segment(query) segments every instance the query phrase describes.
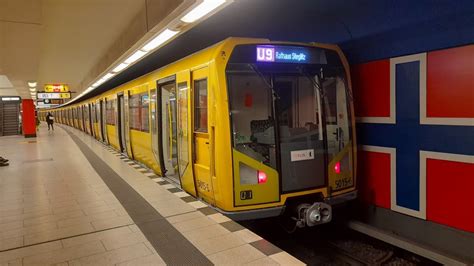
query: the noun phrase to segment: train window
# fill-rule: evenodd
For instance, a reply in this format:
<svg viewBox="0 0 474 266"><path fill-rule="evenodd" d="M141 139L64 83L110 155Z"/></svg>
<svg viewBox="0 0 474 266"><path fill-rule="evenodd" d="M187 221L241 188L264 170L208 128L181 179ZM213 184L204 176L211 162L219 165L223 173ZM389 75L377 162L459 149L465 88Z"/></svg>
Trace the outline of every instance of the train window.
<svg viewBox="0 0 474 266"><path fill-rule="evenodd" d="M110 125L115 125L115 111L114 104L116 100L110 100L106 101L106 123Z"/></svg>
<svg viewBox="0 0 474 266"><path fill-rule="evenodd" d="M188 158L189 154L188 147L188 86L187 82L182 82L178 84L178 146L179 170L182 177L187 167L189 162Z"/></svg>
<svg viewBox="0 0 474 266"><path fill-rule="evenodd" d="M93 103L91 103L90 106L91 113L92 123L97 123L96 115L96 111L95 104Z"/></svg>
<svg viewBox="0 0 474 266"><path fill-rule="evenodd" d="M143 93L141 94L140 95L140 109L141 127L141 131L149 132L149 98L148 93Z"/></svg>
<svg viewBox="0 0 474 266"><path fill-rule="evenodd" d="M135 94L137 95L131 95L129 99L129 114L130 128L136 130L141 130L140 121L139 116L140 118L140 99L139 95Z"/></svg>
<svg viewBox="0 0 474 266"><path fill-rule="evenodd" d="M347 90L343 73L335 73L335 76L328 76L321 80L324 91L324 98L326 118L327 141L329 157L330 161L333 156L340 152L349 142L351 138L351 129L350 122L351 120L347 96Z"/></svg>
<svg viewBox="0 0 474 266"><path fill-rule="evenodd" d="M131 95L129 99L129 106L130 110L129 113L130 127L135 130L147 132L149 131L149 98L148 93L139 94Z"/></svg>
<svg viewBox="0 0 474 266"><path fill-rule="evenodd" d="M274 133L275 121L272 112L272 96L270 91L262 78L255 72L237 71L228 76L231 111L233 127L233 143L236 150L245 154L250 157L276 169L276 150Z"/></svg>
<svg viewBox="0 0 474 266"><path fill-rule="evenodd" d="M207 79L198 80L194 81L194 85L195 97L194 101L195 111L195 131L208 133L208 100Z"/></svg>

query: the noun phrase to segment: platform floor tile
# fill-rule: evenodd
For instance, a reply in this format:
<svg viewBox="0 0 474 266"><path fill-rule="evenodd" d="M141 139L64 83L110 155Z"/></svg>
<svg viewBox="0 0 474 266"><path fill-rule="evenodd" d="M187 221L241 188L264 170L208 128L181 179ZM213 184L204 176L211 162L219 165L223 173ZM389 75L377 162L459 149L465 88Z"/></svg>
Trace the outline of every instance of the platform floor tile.
<svg viewBox="0 0 474 266"><path fill-rule="evenodd" d="M0 168L0 225L2 229L0 241L0 264L23 265L37 264L76 265L90 264L95 265L163 265L167 264L232 265L285 265L301 263L285 252L271 248L264 239L226 217L183 191L170 179L159 177L151 170L78 130L65 126L58 126L55 132L48 132L42 126L35 142L27 142L21 137L0 137L0 156L8 156L12 163L9 167Z"/></svg>

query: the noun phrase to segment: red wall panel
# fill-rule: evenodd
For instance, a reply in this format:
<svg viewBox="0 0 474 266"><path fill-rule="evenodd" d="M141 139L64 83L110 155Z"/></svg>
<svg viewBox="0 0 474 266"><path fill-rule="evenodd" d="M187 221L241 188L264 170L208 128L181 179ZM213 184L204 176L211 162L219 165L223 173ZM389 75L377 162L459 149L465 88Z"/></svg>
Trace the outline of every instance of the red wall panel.
<svg viewBox="0 0 474 266"><path fill-rule="evenodd" d="M367 203L390 209L390 172L391 174L390 154L376 152L362 151L358 151L358 177L360 194L359 194L362 200Z"/></svg>
<svg viewBox="0 0 474 266"><path fill-rule="evenodd" d="M25 99L23 100L22 101L22 127L23 135L26 137L36 137L36 126L35 111L35 107L32 99Z"/></svg>
<svg viewBox="0 0 474 266"><path fill-rule="evenodd" d="M353 88L355 113L357 117L390 117L390 61L387 59L351 66L351 75L353 84Z"/></svg>
<svg viewBox="0 0 474 266"><path fill-rule="evenodd" d="M431 52L427 54L427 117L441 117L474 118L474 83L473 79L474 71L474 45L470 45L461 47Z"/></svg>
<svg viewBox="0 0 474 266"><path fill-rule="evenodd" d="M442 160L434 159L427 159L426 167L427 189L427 219L442 224L471 232L474 232L474 197L473 193L474 183L474 164L465 163Z"/></svg>

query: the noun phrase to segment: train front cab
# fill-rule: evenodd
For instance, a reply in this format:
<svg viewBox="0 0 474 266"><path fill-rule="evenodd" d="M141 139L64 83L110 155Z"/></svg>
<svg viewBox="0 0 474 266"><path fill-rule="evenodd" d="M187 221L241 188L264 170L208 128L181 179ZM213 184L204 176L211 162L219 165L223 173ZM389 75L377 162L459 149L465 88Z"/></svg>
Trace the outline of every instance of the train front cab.
<svg viewBox="0 0 474 266"><path fill-rule="evenodd" d="M219 99L229 103L228 109L217 110L216 116L223 114L222 120L229 125L229 142L224 141L220 144L232 146L231 162L221 160L219 169L233 177L232 183L227 185L233 189L232 202L226 202L226 207L223 211L236 220L280 215L285 212L296 219L298 227L309 226L329 222L332 217L332 205L352 200L356 197L355 180L355 142L354 121L348 64L337 46L281 43L254 43L224 47L225 55L229 56L228 60L216 60L216 64L221 88L227 88L227 99Z"/></svg>

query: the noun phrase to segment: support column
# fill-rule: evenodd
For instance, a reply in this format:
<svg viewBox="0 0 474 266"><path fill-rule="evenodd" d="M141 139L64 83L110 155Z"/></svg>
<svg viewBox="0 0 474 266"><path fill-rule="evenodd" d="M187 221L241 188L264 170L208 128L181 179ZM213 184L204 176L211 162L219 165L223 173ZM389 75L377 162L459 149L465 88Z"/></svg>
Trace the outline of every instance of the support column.
<svg viewBox="0 0 474 266"><path fill-rule="evenodd" d="M22 102L22 128L23 134L25 138L36 137L36 123L35 110L35 106L32 99L23 99Z"/></svg>

